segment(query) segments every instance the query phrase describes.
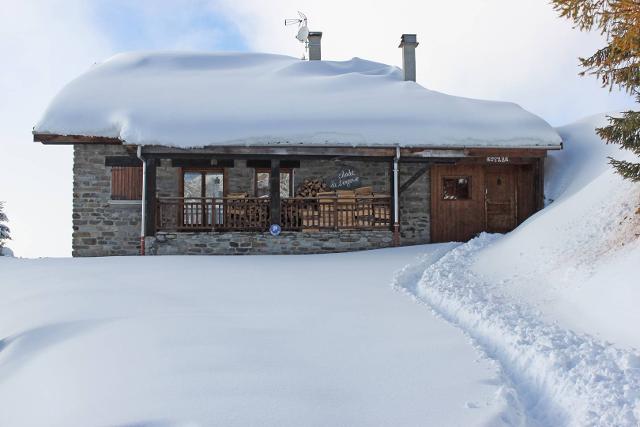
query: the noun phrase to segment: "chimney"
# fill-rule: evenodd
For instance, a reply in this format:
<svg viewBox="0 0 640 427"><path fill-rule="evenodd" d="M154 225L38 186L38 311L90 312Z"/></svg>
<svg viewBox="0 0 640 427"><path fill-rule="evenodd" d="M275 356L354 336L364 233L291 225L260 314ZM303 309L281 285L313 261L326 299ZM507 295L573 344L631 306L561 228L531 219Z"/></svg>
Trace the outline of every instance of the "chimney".
<svg viewBox="0 0 640 427"><path fill-rule="evenodd" d="M321 44L322 32L317 32L309 32L308 36L308 40L309 60L321 60Z"/></svg>
<svg viewBox="0 0 640 427"><path fill-rule="evenodd" d="M402 48L403 63L404 81L416 81L416 68L415 49L418 45L416 34L403 34L401 37L401 42L398 48Z"/></svg>

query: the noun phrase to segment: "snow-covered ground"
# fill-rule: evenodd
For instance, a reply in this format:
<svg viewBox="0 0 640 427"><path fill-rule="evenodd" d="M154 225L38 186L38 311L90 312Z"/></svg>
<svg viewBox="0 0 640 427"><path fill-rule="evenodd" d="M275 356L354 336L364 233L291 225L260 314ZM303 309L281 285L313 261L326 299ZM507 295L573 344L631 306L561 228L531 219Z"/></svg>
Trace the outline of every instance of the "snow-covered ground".
<svg viewBox="0 0 640 427"><path fill-rule="evenodd" d="M605 144L595 135L594 128L606 123L604 116L598 116L558 129L565 143L565 151L551 154L547 172L547 194L554 202L507 236L485 234L446 253L442 257L421 260L407 267L396 276L395 285L467 333L489 357L499 362L504 376L517 394L529 423L553 426L635 426L640 425L640 352L640 311L636 308L640 297L640 282L637 271L640 260L640 219L637 213L640 203L640 186L626 181L614 174L607 164L606 156L624 157L625 153Z"/></svg>
<svg viewBox="0 0 640 427"><path fill-rule="evenodd" d="M390 287L393 272L420 254L437 258L452 245L434 245L348 254L308 256L215 257L146 257L87 259L0 259L0 425L5 426L288 426L437 426L512 425L520 422L519 406L495 362L482 357L462 333Z"/></svg>

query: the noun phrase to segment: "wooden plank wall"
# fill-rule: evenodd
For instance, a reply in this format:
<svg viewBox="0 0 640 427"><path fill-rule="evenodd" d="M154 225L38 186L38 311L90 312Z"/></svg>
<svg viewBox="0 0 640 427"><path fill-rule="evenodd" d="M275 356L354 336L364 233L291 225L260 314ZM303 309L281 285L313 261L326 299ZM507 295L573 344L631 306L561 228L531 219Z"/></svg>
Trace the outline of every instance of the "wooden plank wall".
<svg viewBox="0 0 640 427"><path fill-rule="evenodd" d="M469 240L478 233L487 230L485 198L485 176L487 171L505 169L511 170L515 177L516 189L515 194L517 225L522 223L541 208L542 192L542 180L540 176L541 160L527 163L523 162L506 166L496 166L477 163L459 163L455 165L434 165L431 169L431 242L462 241ZM444 177L461 177L468 175L471 179L471 198L467 200L442 200L442 181Z"/></svg>

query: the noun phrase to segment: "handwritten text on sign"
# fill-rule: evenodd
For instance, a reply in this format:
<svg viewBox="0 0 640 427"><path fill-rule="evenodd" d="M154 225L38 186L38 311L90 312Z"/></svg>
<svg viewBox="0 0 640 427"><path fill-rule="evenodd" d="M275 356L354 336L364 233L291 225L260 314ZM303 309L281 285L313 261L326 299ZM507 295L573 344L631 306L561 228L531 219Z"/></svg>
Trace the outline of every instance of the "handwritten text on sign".
<svg viewBox="0 0 640 427"><path fill-rule="evenodd" d="M355 170L351 168L346 168L339 171L337 175L329 180L329 188L334 190L343 189L352 189L360 186L360 178Z"/></svg>

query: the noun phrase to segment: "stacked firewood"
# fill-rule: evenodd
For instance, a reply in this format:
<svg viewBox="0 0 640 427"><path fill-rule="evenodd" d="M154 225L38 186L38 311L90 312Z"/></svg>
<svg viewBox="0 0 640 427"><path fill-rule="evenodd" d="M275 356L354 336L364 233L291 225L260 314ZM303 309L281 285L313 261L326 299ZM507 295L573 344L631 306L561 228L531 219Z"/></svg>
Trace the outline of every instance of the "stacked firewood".
<svg viewBox="0 0 640 427"><path fill-rule="evenodd" d="M298 188L296 195L298 197L316 197L319 192L324 192L328 191L328 187L322 179L306 178Z"/></svg>

